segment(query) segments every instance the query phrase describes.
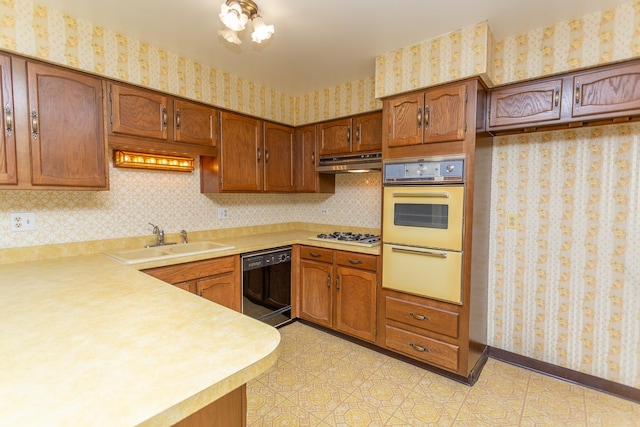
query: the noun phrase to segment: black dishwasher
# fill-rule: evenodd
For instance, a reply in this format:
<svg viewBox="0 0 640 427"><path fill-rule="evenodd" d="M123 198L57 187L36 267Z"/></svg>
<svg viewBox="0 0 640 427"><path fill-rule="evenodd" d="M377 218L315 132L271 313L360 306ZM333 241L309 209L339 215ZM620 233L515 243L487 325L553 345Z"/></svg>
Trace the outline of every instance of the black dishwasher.
<svg viewBox="0 0 640 427"><path fill-rule="evenodd" d="M290 321L291 317L291 247L280 247L267 250L241 254L242 268L242 282L243 296L242 313L273 326L280 326Z"/></svg>

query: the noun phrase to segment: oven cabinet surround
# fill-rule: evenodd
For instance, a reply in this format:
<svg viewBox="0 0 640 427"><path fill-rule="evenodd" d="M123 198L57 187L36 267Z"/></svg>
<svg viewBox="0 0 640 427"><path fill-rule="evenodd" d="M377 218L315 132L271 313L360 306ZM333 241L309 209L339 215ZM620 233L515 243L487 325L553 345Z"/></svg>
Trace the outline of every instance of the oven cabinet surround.
<svg viewBox="0 0 640 427"><path fill-rule="evenodd" d="M530 131L539 127L550 128L557 127L580 126L588 122L598 124L625 121L640 114L640 61L631 61L620 64L599 67L584 71L560 75L555 77L508 85L492 89L489 93L488 100L487 130L497 133L510 133L526 129Z"/></svg>
<svg viewBox="0 0 640 427"><path fill-rule="evenodd" d="M382 114L380 111L370 113L362 114L351 117L342 118L328 121L317 124L318 143L317 144L319 156L324 157L337 156L361 153L377 152L381 151Z"/></svg>
<svg viewBox="0 0 640 427"><path fill-rule="evenodd" d="M218 157L201 156L201 192L206 193L231 192L294 192L294 128L264 121L256 118L229 112L221 112L221 139Z"/></svg>
<svg viewBox="0 0 640 427"><path fill-rule="evenodd" d="M297 285L298 306L297 311L298 317L369 342L376 342L376 299L378 283L378 270L379 256L301 245L293 249L298 251L299 267Z"/></svg>
<svg viewBox="0 0 640 427"><path fill-rule="evenodd" d="M387 152L391 150L400 151L411 153L410 147L433 143L464 141L467 133L467 119L466 108L468 97L467 85L462 82L422 91L412 92L383 100L384 134L384 146Z"/></svg>
<svg viewBox="0 0 640 427"><path fill-rule="evenodd" d="M377 345L432 365L466 382L474 384L487 358L487 285L489 238L488 233L489 219L492 140L483 133L484 115L486 104L486 87L476 78L383 99L383 159L397 159L434 156L463 155L465 159L462 234L461 303L457 304L386 288L383 280L378 296L377 320L378 324ZM383 226L382 235L384 241L385 230Z"/></svg>
<svg viewBox="0 0 640 427"><path fill-rule="evenodd" d="M109 83L109 144L111 148L129 148L156 151L214 155L219 135L219 112L210 106L170 96L163 93L118 83Z"/></svg>
<svg viewBox="0 0 640 427"><path fill-rule="evenodd" d="M141 271L156 278L198 295L204 298L237 311L241 311L240 260L239 255L223 257L147 269Z"/></svg>
<svg viewBox="0 0 640 427"><path fill-rule="evenodd" d="M89 75L59 67L0 53L0 75L2 86L2 137L0 141L0 189L25 189L108 190L108 172L106 138L104 120L105 101L103 80Z"/></svg>
<svg viewBox="0 0 640 427"><path fill-rule="evenodd" d="M335 193L335 174L319 174L316 170L318 156L316 154L316 125L312 124L295 128L295 171L294 186L295 192L304 193Z"/></svg>

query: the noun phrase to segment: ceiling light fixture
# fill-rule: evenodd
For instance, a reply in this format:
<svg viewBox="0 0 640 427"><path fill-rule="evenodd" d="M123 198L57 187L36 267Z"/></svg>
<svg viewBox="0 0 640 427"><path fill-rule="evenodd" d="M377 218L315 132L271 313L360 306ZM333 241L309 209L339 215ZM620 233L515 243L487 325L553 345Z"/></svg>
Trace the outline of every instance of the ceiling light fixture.
<svg viewBox="0 0 640 427"><path fill-rule="evenodd" d="M274 26L265 24L261 16L258 12L258 7L254 1L250 0L226 0L221 6L221 12L219 16L226 28L218 32L226 41L236 44L241 44L241 40L238 36L238 32L243 31L250 19L253 24L252 41L256 43L260 43L265 40L267 40L274 34Z"/></svg>

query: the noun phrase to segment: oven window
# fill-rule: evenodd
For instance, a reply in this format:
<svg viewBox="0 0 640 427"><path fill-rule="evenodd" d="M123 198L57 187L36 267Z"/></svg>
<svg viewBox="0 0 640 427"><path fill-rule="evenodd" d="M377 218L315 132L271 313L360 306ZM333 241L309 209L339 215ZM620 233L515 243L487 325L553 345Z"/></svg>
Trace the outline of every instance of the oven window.
<svg viewBox="0 0 640 427"><path fill-rule="evenodd" d="M394 225L403 226L440 229L448 229L449 206L445 204L410 204L396 203L394 206Z"/></svg>

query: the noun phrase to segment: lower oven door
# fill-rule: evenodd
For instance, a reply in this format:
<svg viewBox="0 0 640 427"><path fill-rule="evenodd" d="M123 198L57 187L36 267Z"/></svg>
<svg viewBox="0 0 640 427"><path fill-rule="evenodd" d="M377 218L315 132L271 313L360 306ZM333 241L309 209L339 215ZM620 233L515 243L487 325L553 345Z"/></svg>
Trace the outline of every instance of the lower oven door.
<svg viewBox="0 0 640 427"><path fill-rule="evenodd" d="M405 246L385 243L383 247L383 279L382 284L384 288L459 304L462 302L462 253L418 247Z"/></svg>

